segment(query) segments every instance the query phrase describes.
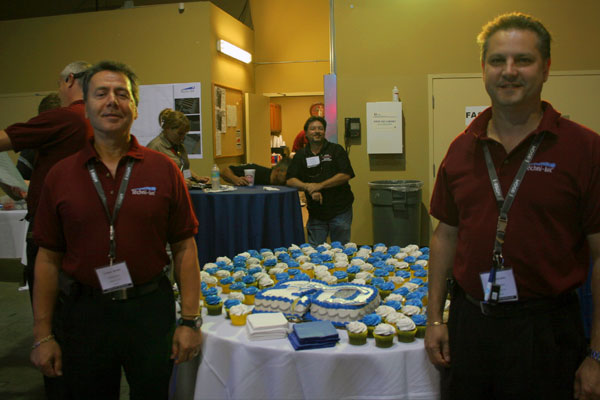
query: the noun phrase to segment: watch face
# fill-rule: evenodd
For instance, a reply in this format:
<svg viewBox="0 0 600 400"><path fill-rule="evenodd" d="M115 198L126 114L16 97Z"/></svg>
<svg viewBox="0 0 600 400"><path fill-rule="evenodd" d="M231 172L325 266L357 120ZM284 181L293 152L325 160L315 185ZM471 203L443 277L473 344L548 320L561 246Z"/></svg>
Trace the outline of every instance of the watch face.
<svg viewBox="0 0 600 400"><path fill-rule="evenodd" d="M311 104L310 111L311 116L318 116L323 117L324 115L324 104L322 103L316 103L312 105Z"/></svg>

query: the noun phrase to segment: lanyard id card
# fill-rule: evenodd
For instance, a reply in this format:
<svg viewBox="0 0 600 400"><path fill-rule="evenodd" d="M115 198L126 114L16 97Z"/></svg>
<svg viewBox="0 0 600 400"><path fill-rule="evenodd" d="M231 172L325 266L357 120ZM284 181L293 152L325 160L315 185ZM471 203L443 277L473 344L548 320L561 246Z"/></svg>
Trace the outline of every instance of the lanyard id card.
<svg viewBox="0 0 600 400"><path fill-rule="evenodd" d="M314 157L310 157L306 158L307 166L309 168L315 167L319 165L320 164L320 160L319 156L312 156Z"/></svg>
<svg viewBox="0 0 600 400"><path fill-rule="evenodd" d="M517 288L512 268L505 268L494 271L495 275L495 284L498 288L498 292L489 286L490 279L489 278L490 272L482 273L480 275L481 282L484 293L489 290L491 290L489 297L492 302L497 302L501 303L503 302L518 301L518 295Z"/></svg>
<svg viewBox="0 0 600 400"><path fill-rule="evenodd" d="M192 176L191 171L190 169L187 169L183 170L183 175L185 179L190 179Z"/></svg>
<svg viewBox="0 0 600 400"><path fill-rule="evenodd" d="M134 286L125 261L116 264L98 268L95 271L98 277L103 293L108 293L116 291L120 289L128 288Z"/></svg>

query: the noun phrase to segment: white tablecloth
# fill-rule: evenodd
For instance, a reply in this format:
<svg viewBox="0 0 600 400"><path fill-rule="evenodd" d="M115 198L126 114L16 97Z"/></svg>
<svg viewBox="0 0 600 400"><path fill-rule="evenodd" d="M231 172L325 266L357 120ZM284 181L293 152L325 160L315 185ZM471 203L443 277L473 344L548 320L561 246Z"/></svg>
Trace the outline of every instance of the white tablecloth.
<svg viewBox="0 0 600 400"><path fill-rule="evenodd" d="M204 323L202 352L198 362L185 363L180 366L177 377L178 399L183 392L179 388L193 386L191 369L197 368L194 399L374 399L419 400L439 398L439 372L428 362L422 338L410 344L400 343L395 338L393 347L386 349L377 348L372 338L365 346L349 345L346 331L338 330L341 340L335 348L295 351L287 339L260 341L248 341L244 327L236 327L222 317L207 316Z"/></svg>
<svg viewBox="0 0 600 400"><path fill-rule="evenodd" d="M27 212L26 210L14 210L6 211L2 210L0 213L0 258L9 259L22 258L25 246L25 237L28 223L24 219Z"/></svg>

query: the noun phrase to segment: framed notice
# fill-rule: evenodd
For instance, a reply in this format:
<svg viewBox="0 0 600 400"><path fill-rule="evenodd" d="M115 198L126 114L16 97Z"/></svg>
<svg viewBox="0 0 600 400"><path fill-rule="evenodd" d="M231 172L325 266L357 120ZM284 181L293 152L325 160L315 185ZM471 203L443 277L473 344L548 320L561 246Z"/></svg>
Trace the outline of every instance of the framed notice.
<svg viewBox="0 0 600 400"><path fill-rule="evenodd" d="M212 84L213 102L213 135L214 157L219 158L240 156L244 154L245 145L244 144L244 99L243 92L240 90L216 84Z"/></svg>

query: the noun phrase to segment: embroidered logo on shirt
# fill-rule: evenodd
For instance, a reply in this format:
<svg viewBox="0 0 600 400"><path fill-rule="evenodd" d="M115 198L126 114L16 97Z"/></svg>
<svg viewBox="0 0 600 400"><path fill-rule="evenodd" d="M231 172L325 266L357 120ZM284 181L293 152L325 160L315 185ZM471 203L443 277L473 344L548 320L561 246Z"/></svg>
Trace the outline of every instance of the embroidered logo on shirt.
<svg viewBox="0 0 600 400"><path fill-rule="evenodd" d="M323 156L322 154L322 158L321 161L324 162L328 161L332 161L332 156L329 154L324 154Z"/></svg>
<svg viewBox="0 0 600 400"><path fill-rule="evenodd" d="M130 192L134 195L147 195L154 196L156 193L156 187L143 187L139 188L132 188Z"/></svg>
<svg viewBox="0 0 600 400"><path fill-rule="evenodd" d="M548 162L539 162L537 163L530 163L527 170L530 171L535 172L539 172L552 173L554 168L556 167L556 163Z"/></svg>

